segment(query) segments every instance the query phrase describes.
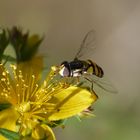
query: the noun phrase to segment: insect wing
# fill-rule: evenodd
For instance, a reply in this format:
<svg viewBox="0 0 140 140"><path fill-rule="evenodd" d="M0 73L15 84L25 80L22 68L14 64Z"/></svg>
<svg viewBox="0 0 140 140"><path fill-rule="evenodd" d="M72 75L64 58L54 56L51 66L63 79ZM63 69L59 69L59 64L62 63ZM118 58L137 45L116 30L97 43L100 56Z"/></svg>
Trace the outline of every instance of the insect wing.
<svg viewBox="0 0 140 140"><path fill-rule="evenodd" d="M93 51L91 50L94 49L96 45L95 46L96 41L95 34L95 30L92 30L88 32L85 36L77 53L76 54L74 59L78 59L82 57L84 54L87 54Z"/></svg>
<svg viewBox="0 0 140 140"><path fill-rule="evenodd" d="M86 79L93 84L93 89L98 90L100 89L98 88L103 89L102 92L103 90L110 93L118 93L117 89L116 89L110 81L104 77L102 78L96 77L98 76L91 75L85 74L87 75L84 75L85 80Z"/></svg>

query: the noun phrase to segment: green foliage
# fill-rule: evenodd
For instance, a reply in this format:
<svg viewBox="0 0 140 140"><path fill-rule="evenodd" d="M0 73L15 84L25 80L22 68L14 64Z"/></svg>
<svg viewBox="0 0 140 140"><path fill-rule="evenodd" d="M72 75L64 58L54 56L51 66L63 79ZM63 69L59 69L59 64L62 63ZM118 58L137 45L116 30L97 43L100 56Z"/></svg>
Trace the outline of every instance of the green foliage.
<svg viewBox="0 0 140 140"><path fill-rule="evenodd" d="M5 29L4 28L0 28L0 62L2 62L2 60L5 60L5 64L8 61L16 61L18 63L25 61L28 61L34 57L37 52L40 45L43 40L43 38L36 34L30 35L28 30L24 33L22 29L19 27L18 27L15 26L10 29L9 28ZM16 55L16 59L9 55L4 55L4 51L5 51L7 47L11 47L11 46L13 47ZM10 44L12 45L9 45Z"/></svg>
<svg viewBox="0 0 140 140"><path fill-rule="evenodd" d="M1 103L0 106L0 111L1 111L10 107L12 105L9 103Z"/></svg>
<svg viewBox="0 0 140 140"><path fill-rule="evenodd" d="M8 129L0 128L0 134L2 135L9 140L20 140L20 136L21 138L20 134L9 130Z"/></svg>
<svg viewBox="0 0 140 140"><path fill-rule="evenodd" d="M60 126L64 127L67 120L68 119L63 119L65 120L60 120L54 121L47 123L49 122L42 122L50 126L51 127L55 127Z"/></svg>
<svg viewBox="0 0 140 140"><path fill-rule="evenodd" d="M42 42L43 38L40 38L39 35L35 34L31 36L29 36L29 31L28 31L25 33L22 32L21 28L15 27L14 27L10 30L8 30L9 34L10 42L14 48L16 53L17 59L17 61L18 63L23 61L27 61L31 59L36 53L38 49L41 42Z"/></svg>

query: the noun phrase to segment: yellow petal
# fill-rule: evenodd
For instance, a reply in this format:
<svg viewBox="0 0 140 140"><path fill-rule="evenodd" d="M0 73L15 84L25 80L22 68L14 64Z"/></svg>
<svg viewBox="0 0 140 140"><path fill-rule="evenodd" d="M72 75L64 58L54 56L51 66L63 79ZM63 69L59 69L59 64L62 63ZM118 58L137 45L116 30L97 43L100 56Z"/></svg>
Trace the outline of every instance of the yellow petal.
<svg viewBox="0 0 140 140"><path fill-rule="evenodd" d="M37 125L34 129L32 133L32 137L35 139L40 140L41 139L45 139L46 137L46 140L55 140L55 137L53 132L51 128L46 125L42 124L44 125L39 126L41 125Z"/></svg>
<svg viewBox="0 0 140 140"><path fill-rule="evenodd" d="M44 124L41 126L44 128L47 138L47 140L56 140L55 137L55 136L51 128L48 126Z"/></svg>
<svg viewBox="0 0 140 140"><path fill-rule="evenodd" d="M90 106L97 98L96 94L92 93L85 89L77 87L72 86L66 89L65 89L58 93L56 93L50 102L54 104L54 107L50 108L50 113L48 115L48 119L51 120L58 120L67 118L77 114ZM48 109L49 111L49 108Z"/></svg>
<svg viewBox="0 0 140 140"><path fill-rule="evenodd" d="M0 136L0 140L7 140L7 138L6 138L1 135Z"/></svg>
<svg viewBox="0 0 140 140"><path fill-rule="evenodd" d="M16 131L16 122L19 116L19 115L14 109L10 108L6 109L0 112L0 128L5 128L12 131Z"/></svg>
<svg viewBox="0 0 140 140"><path fill-rule="evenodd" d="M43 56L38 56L33 58L29 61L22 62L18 64L18 69L21 70L22 70L23 76L26 76L27 72L29 75L30 73L35 75L35 76L39 78L41 71L42 73L43 67Z"/></svg>
<svg viewBox="0 0 140 140"><path fill-rule="evenodd" d="M16 122L18 117L18 113L13 109L11 108L7 108L9 109L6 109L0 112L0 128L5 128L12 131L16 131ZM1 135L0 136L0 140L7 140L7 138L6 138Z"/></svg>

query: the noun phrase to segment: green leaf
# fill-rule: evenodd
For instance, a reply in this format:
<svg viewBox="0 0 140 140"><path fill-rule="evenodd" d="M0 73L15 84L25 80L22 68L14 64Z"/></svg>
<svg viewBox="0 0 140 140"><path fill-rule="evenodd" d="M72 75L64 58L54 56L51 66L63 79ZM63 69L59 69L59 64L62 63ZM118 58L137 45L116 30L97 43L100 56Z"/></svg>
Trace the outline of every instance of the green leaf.
<svg viewBox="0 0 140 140"><path fill-rule="evenodd" d="M1 111L10 107L12 105L9 103L1 103L0 106L0 111Z"/></svg>
<svg viewBox="0 0 140 140"><path fill-rule="evenodd" d="M9 140L20 140L20 134L9 130L8 129L0 128L0 134L2 135Z"/></svg>
<svg viewBox="0 0 140 140"><path fill-rule="evenodd" d="M63 119L65 120L60 120L49 122L45 121L47 122L42 122L48 125L52 128L52 127L63 126L65 125L67 119Z"/></svg>
<svg viewBox="0 0 140 140"><path fill-rule="evenodd" d="M2 56L3 63L5 63L10 62L11 63L12 61L12 63L15 62L16 62L16 54L14 49L11 44L9 44L4 51L3 55ZM9 65L9 64L8 63L8 65Z"/></svg>
<svg viewBox="0 0 140 140"><path fill-rule="evenodd" d="M40 37L40 36L36 34L31 35L30 36L29 31L25 32L23 32L22 28L14 26L12 29L8 29L9 37L10 42L16 53L16 58L18 63L21 62L28 61L32 59L35 55L37 52L40 45L44 38L45 37Z"/></svg>
<svg viewBox="0 0 140 140"><path fill-rule="evenodd" d="M12 57L14 56L7 55L3 55L2 58L7 61L14 62L16 61L16 58Z"/></svg>

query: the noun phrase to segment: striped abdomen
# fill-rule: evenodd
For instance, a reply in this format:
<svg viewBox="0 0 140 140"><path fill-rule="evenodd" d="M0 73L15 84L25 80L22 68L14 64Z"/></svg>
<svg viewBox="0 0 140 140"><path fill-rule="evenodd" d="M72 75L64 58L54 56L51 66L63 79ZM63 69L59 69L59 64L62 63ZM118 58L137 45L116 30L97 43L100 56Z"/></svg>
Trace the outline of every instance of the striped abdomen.
<svg viewBox="0 0 140 140"><path fill-rule="evenodd" d="M90 60L87 60L88 65L87 72L91 73L97 76L98 77L102 78L104 74L103 69L94 62Z"/></svg>

